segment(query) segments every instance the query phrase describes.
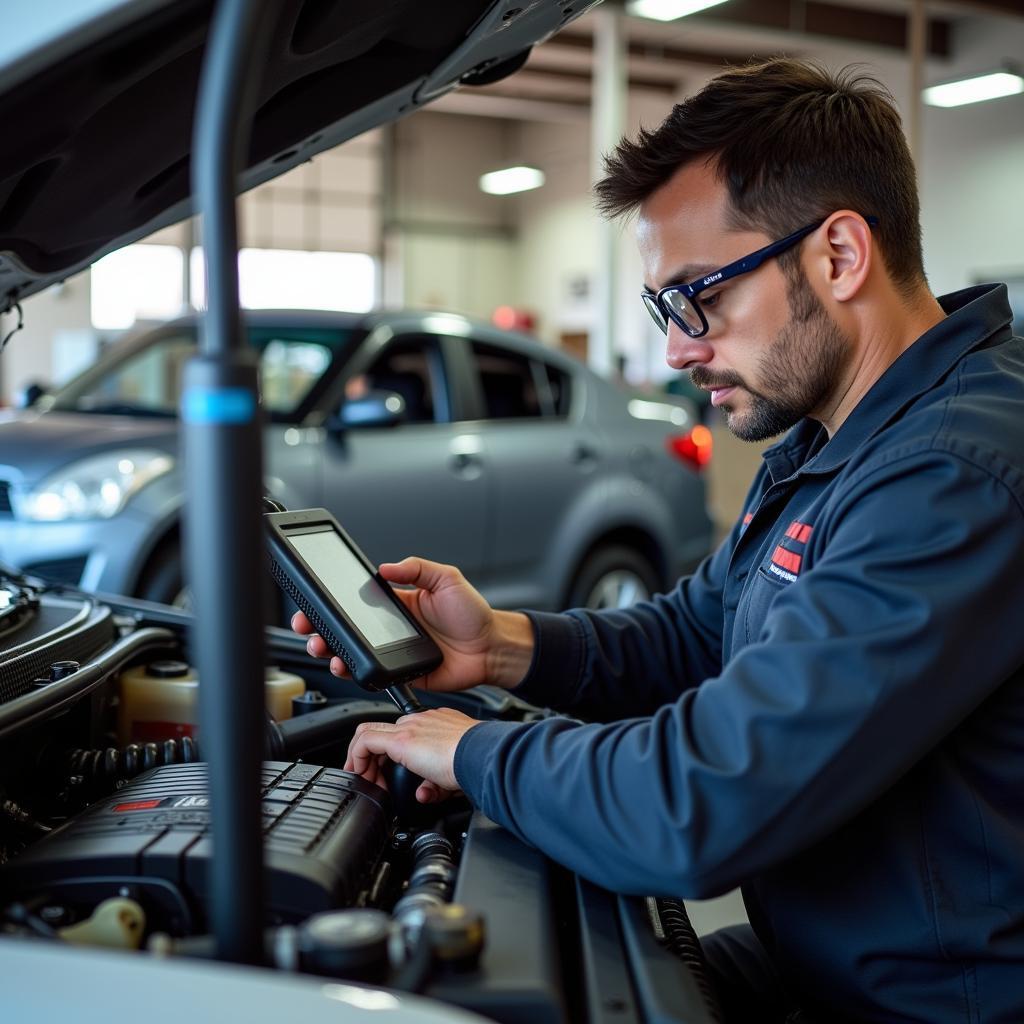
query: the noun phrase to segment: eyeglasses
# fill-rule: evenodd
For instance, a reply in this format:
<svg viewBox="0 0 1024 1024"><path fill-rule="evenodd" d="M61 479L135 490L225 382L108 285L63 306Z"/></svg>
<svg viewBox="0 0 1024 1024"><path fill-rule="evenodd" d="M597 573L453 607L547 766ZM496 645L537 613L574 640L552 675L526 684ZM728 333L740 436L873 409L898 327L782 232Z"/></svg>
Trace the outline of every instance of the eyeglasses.
<svg viewBox="0 0 1024 1024"><path fill-rule="evenodd" d="M673 284L659 290L656 294L644 289L641 294L645 305L653 319L663 333L667 334L669 319L676 324L691 337L699 338L709 331L708 319L695 296L707 288L759 268L764 262L781 254L825 223L822 219L760 249L692 283ZM870 226L878 225L877 217L865 217Z"/></svg>

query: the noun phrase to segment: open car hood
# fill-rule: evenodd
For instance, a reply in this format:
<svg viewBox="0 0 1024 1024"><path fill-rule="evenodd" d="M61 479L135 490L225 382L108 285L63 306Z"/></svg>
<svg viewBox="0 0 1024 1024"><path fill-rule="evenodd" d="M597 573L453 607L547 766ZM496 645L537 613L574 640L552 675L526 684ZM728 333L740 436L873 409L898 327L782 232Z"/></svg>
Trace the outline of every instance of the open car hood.
<svg viewBox="0 0 1024 1024"><path fill-rule="evenodd" d="M0 154L0 309L83 269L100 256L192 213L190 173L191 133L200 66L213 8L212 0L64 0L60 3L25 4L0 43L0 119L6 128ZM531 47L594 5L599 0L271 0L280 10L260 86L240 191L253 187L362 132L402 116L460 85L493 81L520 67Z"/></svg>

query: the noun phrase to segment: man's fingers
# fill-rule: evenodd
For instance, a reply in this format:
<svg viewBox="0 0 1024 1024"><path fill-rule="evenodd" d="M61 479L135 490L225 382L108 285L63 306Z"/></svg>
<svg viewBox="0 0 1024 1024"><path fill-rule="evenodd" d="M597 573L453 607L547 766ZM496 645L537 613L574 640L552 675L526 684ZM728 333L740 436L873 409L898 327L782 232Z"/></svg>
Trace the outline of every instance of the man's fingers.
<svg viewBox="0 0 1024 1024"><path fill-rule="evenodd" d="M397 723L365 722L357 727L347 754L346 769L371 780L380 767L379 758L383 755L393 762L403 766L443 791L455 791L458 787L454 772L454 754L462 736L479 722L451 709L434 709L417 714L403 716ZM435 794L427 789L424 794L429 800Z"/></svg>
<svg viewBox="0 0 1024 1024"><path fill-rule="evenodd" d="M321 636L313 632L314 627L310 623L307 617L301 612L296 612L291 619L291 627L296 633L307 636L306 649L310 656L316 658L330 658L330 671L336 676L344 678L350 678L350 672L340 657L335 656Z"/></svg>
<svg viewBox="0 0 1024 1024"><path fill-rule="evenodd" d="M371 759L367 768L362 776L365 780L373 783L386 790L388 789L386 774L383 769L387 759L384 755L378 755Z"/></svg>
<svg viewBox="0 0 1024 1024"><path fill-rule="evenodd" d="M423 782L417 788L415 795L418 802L423 803L433 803L437 802L442 798L440 788L434 784L429 782Z"/></svg>
<svg viewBox="0 0 1024 1024"><path fill-rule="evenodd" d="M453 567L415 557L409 557L398 563L383 563L380 567L381 574L390 582L412 585L431 591L438 589L444 583L451 580L457 571Z"/></svg>
<svg viewBox="0 0 1024 1024"><path fill-rule="evenodd" d="M311 656L319 658L330 657L331 653L324 640L318 635L314 633L308 636L306 643L306 647L307 651Z"/></svg>
<svg viewBox="0 0 1024 1024"><path fill-rule="evenodd" d="M350 678L351 674L348 668L340 657L335 656L331 658L329 667L332 674L341 678Z"/></svg>
<svg viewBox="0 0 1024 1024"><path fill-rule="evenodd" d="M346 769L365 777L368 771L378 771L380 766L378 755L388 756L392 760L399 760L392 754L392 748L395 744L396 727L393 723L371 722L359 724L349 749L346 761Z"/></svg>
<svg viewBox="0 0 1024 1024"><path fill-rule="evenodd" d="M418 786L415 796L418 802L423 803L436 803L450 798L457 795L458 791L447 790L429 781L425 781Z"/></svg>
<svg viewBox="0 0 1024 1024"><path fill-rule="evenodd" d="M296 617L302 613L298 613L292 620L292 625L296 632L307 634L306 649L308 654L316 658L327 658L332 657L332 652L322 637L315 633L311 632L312 628L306 621L305 625L296 622Z"/></svg>

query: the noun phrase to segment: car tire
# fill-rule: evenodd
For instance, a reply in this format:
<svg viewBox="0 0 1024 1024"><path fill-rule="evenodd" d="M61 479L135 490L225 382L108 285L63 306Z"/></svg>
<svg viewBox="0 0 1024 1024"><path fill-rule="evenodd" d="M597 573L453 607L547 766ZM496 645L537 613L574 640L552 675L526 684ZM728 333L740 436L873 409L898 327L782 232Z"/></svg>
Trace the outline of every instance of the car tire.
<svg viewBox="0 0 1024 1024"><path fill-rule="evenodd" d="M570 589L567 607L608 608L622 608L647 599L661 589L659 574L645 556L631 548L620 545L609 545L597 549L586 556Z"/></svg>
<svg viewBox="0 0 1024 1024"><path fill-rule="evenodd" d="M191 590L184 582L182 559L183 553L179 543L173 542L159 548L144 571L137 588L137 596L143 599L169 605L187 611L192 611ZM271 617L269 624L287 627L294 607L287 600L267 575L265 582L265 601Z"/></svg>
<svg viewBox="0 0 1024 1024"><path fill-rule="evenodd" d="M185 586L182 565L182 552L179 542L165 544L157 550L145 568L136 590L137 596L143 599L169 605L188 610L191 606L190 590Z"/></svg>

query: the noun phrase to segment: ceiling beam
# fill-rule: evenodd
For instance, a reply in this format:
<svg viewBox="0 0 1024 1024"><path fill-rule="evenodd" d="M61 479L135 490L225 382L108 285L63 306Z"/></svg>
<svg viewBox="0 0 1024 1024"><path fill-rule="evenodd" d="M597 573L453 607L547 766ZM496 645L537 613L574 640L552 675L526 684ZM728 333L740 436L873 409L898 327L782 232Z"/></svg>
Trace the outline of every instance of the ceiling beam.
<svg viewBox="0 0 1024 1024"><path fill-rule="evenodd" d="M569 93L560 94L546 93L542 96L535 93L529 94L516 90L506 83L475 87L470 94L461 89L458 95L476 95L508 100L531 100L535 102L550 102L568 108L590 109L591 103L590 97ZM431 102L431 109L437 107L440 101Z"/></svg>
<svg viewBox="0 0 1024 1024"><path fill-rule="evenodd" d="M844 42L867 44L891 49L906 50L908 45L909 18L901 13L812 0L731 0L727 3L688 17L694 23L715 23L746 27L757 27L795 33L817 35ZM935 57L948 57L950 53L950 24L948 20L932 18L928 22L927 53ZM1023 0L985 0L983 2L1014 7L1019 14ZM553 42L562 41L568 33L560 33ZM749 54L739 61L744 64L749 58ZM736 63L729 59L715 63Z"/></svg>
<svg viewBox="0 0 1024 1024"><path fill-rule="evenodd" d="M541 65L528 65L515 74L514 82L575 82L589 86L592 82L592 73L587 70ZM633 88L664 92L671 95L678 91L679 75L671 78L630 73L628 77L628 86Z"/></svg>
<svg viewBox="0 0 1024 1024"><path fill-rule="evenodd" d="M589 103L574 97L567 103L557 103L547 99L536 99L510 95L505 96L483 93L478 89L461 88L453 91L433 101L425 115L435 112L548 123L586 123L589 119Z"/></svg>
<svg viewBox="0 0 1024 1024"><path fill-rule="evenodd" d="M958 13L974 15L987 15L1024 17L1024 3L1020 0L942 0L942 6Z"/></svg>
<svg viewBox="0 0 1024 1024"><path fill-rule="evenodd" d="M709 48L691 49L644 40L633 40L628 43L628 56L663 60L673 62L715 66L745 64L751 59L750 53L716 51ZM562 46L590 52L594 46L591 36L564 30L543 46L546 51Z"/></svg>

